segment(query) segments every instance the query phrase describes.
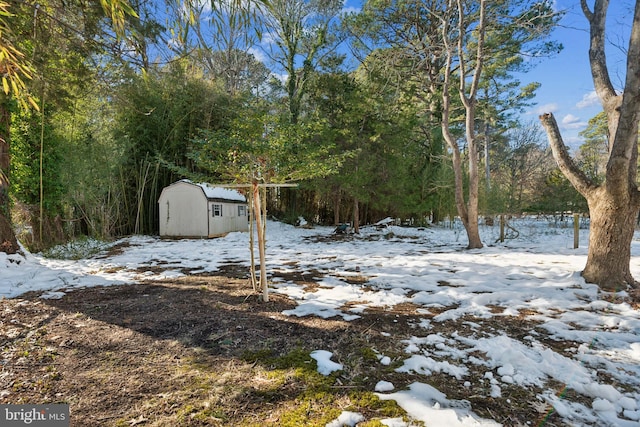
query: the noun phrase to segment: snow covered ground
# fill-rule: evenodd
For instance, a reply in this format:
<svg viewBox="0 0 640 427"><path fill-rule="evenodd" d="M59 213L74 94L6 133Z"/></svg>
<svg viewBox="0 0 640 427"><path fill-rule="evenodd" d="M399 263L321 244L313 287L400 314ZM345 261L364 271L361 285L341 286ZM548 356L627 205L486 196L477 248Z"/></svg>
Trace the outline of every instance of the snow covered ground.
<svg viewBox="0 0 640 427"><path fill-rule="evenodd" d="M300 286L274 277L271 291L289 295L298 305L284 314L292 316L339 316L348 322L368 307L386 308L406 301L419 306L418 312L426 315L436 308L440 314L422 322L411 339L397 342L407 356L399 370L425 377L432 372L443 372L467 387L469 366L486 370L484 378L494 397L500 397L504 385L544 387L551 379L591 401L590 405L570 401L555 389L548 389L538 396L541 404L550 405L569 425L640 426L640 312L618 298L599 298L597 286L584 283L579 272L585 265L588 230L580 230L580 248L574 250L572 225L543 220L512 222L520 236L498 243L498 227L480 227L485 249L465 251L466 235L460 226L445 228L363 228L361 235L335 241L330 238L332 227L298 228L270 221L267 230L267 269L272 272L301 272L320 286L312 292ZM24 257L0 253L0 297L12 298L29 291L43 291L42 298L62 298L65 289L130 283L183 275L184 271L211 272L228 263L248 264L248 233L232 233L223 238L208 240L163 240L148 236L135 236L118 241L123 250L117 255L100 254L83 260L54 260L31 254ZM417 381L407 389L396 390L391 382L381 381L375 390L382 399L395 399L412 417L434 426L500 425L493 421L477 417L468 401L453 401L428 384ZM468 333L442 334L437 324L470 316L481 319L521 315L540 323L546 337L576 345L562 355L545 345L536 330L520 341L498 330L493 335ZM314 352L321 373L341 368L324 348ZM640 279L640 234L633 239L631 272ZM346 412L331 425L354 425L363 419L361 414ZM351 284L345 279L355 276L368 276L367 286ZM400 419L384 420L389 427L406 425ZM606 384L597 371L604 371L611 380ZM388 356L380 355L380 362L388 364Z"/></svg>

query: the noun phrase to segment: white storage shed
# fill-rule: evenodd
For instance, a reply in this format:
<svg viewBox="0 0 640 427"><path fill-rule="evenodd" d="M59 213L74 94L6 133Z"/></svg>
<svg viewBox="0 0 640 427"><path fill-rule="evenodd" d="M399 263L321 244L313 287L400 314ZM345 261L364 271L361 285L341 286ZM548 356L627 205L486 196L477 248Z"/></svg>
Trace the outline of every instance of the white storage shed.
<svg viewBox="0 0 640 427"><path fill-rule="evenodd" d="M161 237L182 237L199 238L220 236L232 231L248 231L248 210L246 198L236 190L211 186L205 183L194 183L188 180L181 180L168 186L163 189L159 198L159 231Z"/></svg>

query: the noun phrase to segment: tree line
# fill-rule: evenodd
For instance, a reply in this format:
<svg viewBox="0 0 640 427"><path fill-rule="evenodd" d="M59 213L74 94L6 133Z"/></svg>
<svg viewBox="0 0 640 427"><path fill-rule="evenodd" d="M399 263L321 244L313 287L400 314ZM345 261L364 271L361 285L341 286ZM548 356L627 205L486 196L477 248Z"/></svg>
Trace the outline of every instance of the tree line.
<svg viewBox="0 0 640 427"><path fill-rule="evenodd" d="M445 87L446 43L468 42L467 52L477 47L478 1L458 2L461 14L454 16L437 1L366 1L359 13L343 14L341 1L278 0L267 4L239 2L209 6L201 2L131 1L132 13L124 13L118 32L99 2L9 1L6 18L14 47L28 59L30 77L23 79L28 96L39 108L24 108L11 93L2 95L2 138L10 148L10 161L2 166L10 185L4 212L21 231L20 238L35 250L80 235L105 238L136 233L158 233L157 199L163 187L185 176L216 183L250 179L247 173L272 182L299 182L299 189L270 189L267 200L269 213L291 223L299 216L327 225L341 222L368 223L390 216L422 223L457 216L456 181L463 192L474 186L469 171L481 166L483 177L476 186L479 214L486 215L502 212L585 210L585 202L557 170L537 123L519 123L517 114L530 105L537 85L523 86L513 75L533 65L520 55L525 48L542 59L561 47L548 37L559 16L543 1L497 1L488 7L483 73L478 75L473 97L475 118L465 132L465 100L456 96L457 82ZM460 65L473 69L480 58L450 55L449 83L469 79ZM448 123L442 127L445 99ZM464 135L471 130L477 134L471 142ZM457 170L450 159L453 153L460 163ZM442 36L443 21L452 27ZM584 161L601 162L584 155ZM531 31L521 30L525 21Z"/></svg>
<svg viewBox="0 0 640 427"><path fill-rule="evenodd" d="M606 59L608 0L579 1L590 30L589 56L594 85L604 110L583 133L586 143L571 157L552 114L539 116L551 147L547 149L537 124L519 122L519 113L530 106L538 84L522 85L515 76L562 48L550 35L562 16L550 0L366 0L358 12L346 13L338 0L258 0L204 3L190 0L103 0L99 2L0 0L0 250L17 251L14 230L30 249L37 250L80 235L107 238L135 233L157 233L157 199L162 188L183 176L210 182L246 182L274 190L262 196L271 214L291 223L300 215L319 223L351 222L355 228L389 215L419 224L455 216L462 220L471 248L481 248L477 219L499 212L589 211L592 218L586 279L610 291L636 286L629 271L631 238L640 203L637 181L638 125L640 113L637 54L640 50L640 1L625 3L631 21L623 90L613 87ZM294 181L300 184L296 191L276 185Z"/></svg>

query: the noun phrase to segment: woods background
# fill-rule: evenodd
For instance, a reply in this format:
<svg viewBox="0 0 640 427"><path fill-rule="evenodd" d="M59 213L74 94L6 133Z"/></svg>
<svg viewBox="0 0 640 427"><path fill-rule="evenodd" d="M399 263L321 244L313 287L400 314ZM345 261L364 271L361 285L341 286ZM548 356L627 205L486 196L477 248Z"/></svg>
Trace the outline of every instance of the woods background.
<svg viewBox="0 0 640 427"><path fill-rule="evenodd" d="M2 140L10 145L9 181L10 213L21 240L33 251L82 235L105 238L136 233L158 234L158 197L163 187L184 177L216 183L245 181L252 176L271 182L298 182L299 189L269 189L268 214L293 224L298 216L326 225L355 220L365 225L388 216L421 224L457 215L450 153L441 132L441 103L437 101L442 80L437 61L426 67L425 57L430 50L416 50L417 35L437 30L438 24L418 12L436 2L368 1L358 14L344 14L341 1L276 0L267 4L241 2L222 4L171 1L131 1L137 17L125 16L122 35L116 35L100 3L48 0L42 2L10 1L12 41L31 63L33 73L25 85L41 110L20 108L14 97L0 95ZM487 35L493 51L479 85L475 122L482 175L478 208L482 216L500 213L587 211L586 203L558 170L538 121L521 121L521 113L532 101L537 85L522 86L514 76L561 49L561 44L547 37L560 16L545 12L548 2L502 0L491 4L489 13L508 9L522 17L535 16L527 42L538 47L536 57L523 62L517 37L505 37L504 33ZM596 181L602 179L607 152L606 118L594 117L583 134L586 143L574 153L584 170ZM458 137L465 157L463 105L453 96L450 130Z"/></svg>

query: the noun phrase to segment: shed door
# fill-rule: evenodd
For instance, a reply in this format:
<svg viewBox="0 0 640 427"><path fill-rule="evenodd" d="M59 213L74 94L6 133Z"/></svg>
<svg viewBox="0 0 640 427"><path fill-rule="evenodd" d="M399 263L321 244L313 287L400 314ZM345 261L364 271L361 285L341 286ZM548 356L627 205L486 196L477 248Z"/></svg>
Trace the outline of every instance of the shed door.
<svg viewBox="0 0 640 427"><path fill-rule="evenodd" d="M224 233L226 232L224 225L225 218L224 217L224 207L223 203L217 202L210 202L209 205L209 235L214 235Z"/></svg>

